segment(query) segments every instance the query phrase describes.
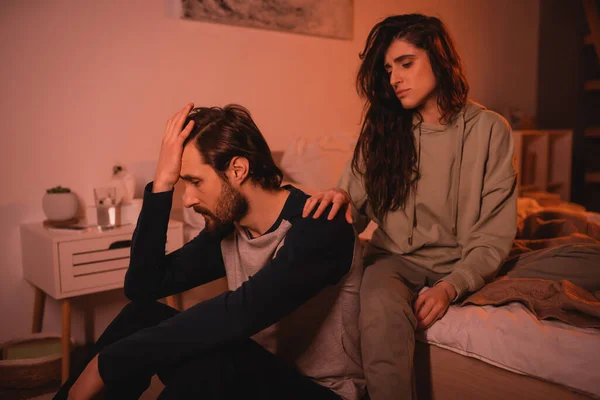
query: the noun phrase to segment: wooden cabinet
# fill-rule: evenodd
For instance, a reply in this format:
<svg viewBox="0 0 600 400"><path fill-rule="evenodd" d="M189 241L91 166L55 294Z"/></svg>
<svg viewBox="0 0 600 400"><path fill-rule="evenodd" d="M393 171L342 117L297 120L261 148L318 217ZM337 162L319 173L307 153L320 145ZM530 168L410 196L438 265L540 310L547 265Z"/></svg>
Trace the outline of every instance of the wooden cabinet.
<svg viewBox="0 0 600 400"><path fill-rule="evenodd" d="M70 298L82 295L122 288L124 283L124 277L129 264L129 257L132 235L135 227L131 225L104 231L95 230L86 232L45 228L41 223L21 224L21 243L24 278L35 286L36 292L32 332L40 332L42 327L43 313L46 294L61 301L62 317L62 371L63 383L68 376L69 370L71 310L70 305ZM183 246L183 223L170 220L167 233L167 241L165 251L169 253ZM170 306L175 306L175 300L171 298L167 299ZM86 341L90 339L86 328Z"/></svg>

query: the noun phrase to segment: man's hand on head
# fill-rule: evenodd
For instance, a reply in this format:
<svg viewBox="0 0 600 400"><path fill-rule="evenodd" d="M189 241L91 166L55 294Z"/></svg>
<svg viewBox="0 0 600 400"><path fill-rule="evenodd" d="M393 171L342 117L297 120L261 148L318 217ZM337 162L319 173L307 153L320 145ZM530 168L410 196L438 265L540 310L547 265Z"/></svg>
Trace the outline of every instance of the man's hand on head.
<svg viewBox="0 0 600 400"><path fill-rule="evenodd" d="M166 131L163 138L154 181L153 188L153 193L163 192L172 190L179 179L181 168L181 162L183 151L183 143L192 131L194 125L194 121L190 121L184 128L184 124L189 113L193 107L193 103L189 103L182 109L171 117L166 124Z"/></svg>

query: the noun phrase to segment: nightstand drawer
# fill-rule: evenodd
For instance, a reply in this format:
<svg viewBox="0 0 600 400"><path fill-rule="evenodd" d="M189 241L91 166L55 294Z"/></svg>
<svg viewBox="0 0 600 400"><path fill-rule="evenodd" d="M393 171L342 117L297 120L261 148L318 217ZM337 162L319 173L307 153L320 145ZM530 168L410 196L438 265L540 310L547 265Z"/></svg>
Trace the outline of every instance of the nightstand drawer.
<svg viewBox="0 0 600 400"><path fill-rule="evenodd" d="M105 231L90 229L86 231L53 230L47 228L40 223L21 224L21 242L24 278L35 286L56 299L62 299L122 288L125 274L130 262L129 256L132 237L136 226L128 225ZM183 224L179 221L169 220L165 249L168 254L183 246Z"/></svg>
<svg viewBox="0 0 600 400"><path fill-rule="evenodd" d="M129 255L131 243L131 234L124 234L107 237L59 243L58 247L60 275L61 292L66 292L110 285L123 282L124 276L129 264Z"/></svg>
<svg viewBox="0 0 600 400"><path fill-rule="evenodd" d="M110 286L115 288L123 285L125 273L129 265L131 241L131 234L124 234L92 239L78 240L59 243L58 248L60 275L60 292L65 293L76 291L87 290L91 292L100 291ZM181 247L181 228L173 227L168 230L166 249L167 254Z"/></svg>

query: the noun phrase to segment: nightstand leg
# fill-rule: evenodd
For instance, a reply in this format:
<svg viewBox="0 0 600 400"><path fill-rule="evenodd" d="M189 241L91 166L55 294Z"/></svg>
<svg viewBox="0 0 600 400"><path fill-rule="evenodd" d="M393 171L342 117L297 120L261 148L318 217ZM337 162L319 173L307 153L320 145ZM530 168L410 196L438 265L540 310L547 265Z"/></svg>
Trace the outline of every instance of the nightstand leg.
<svg viewBox="0 0 600 400"><path fill-rule="evenodd" d="M70 365L70 350L71 344L70 340L71 334L71 304L70 299L64 299L61 304L62 312L62 382L64 383L67 379L69 375Z"/></svg>
<svg viewBox="0 0 600 400"><path fill-rule="evenodd" d="M39 288L35 287L35 295L33 315L32 328L32 333L37 333L41 332L43 324L44 309L45 303L46 294L42 291Z"/></svg>

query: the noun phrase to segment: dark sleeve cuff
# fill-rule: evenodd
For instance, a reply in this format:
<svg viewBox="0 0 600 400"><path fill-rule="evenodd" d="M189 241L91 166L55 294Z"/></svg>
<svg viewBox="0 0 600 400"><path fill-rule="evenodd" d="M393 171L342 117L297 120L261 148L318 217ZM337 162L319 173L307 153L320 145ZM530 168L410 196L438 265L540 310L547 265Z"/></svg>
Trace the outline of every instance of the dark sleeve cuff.
<svg viewBox="0 0 600 400"><path fill-rule="evenodd" d="M162 207L166 205L171 206L174 189L167 191L155 193L152 192L153 188L153 182L149 182L145 187L143 197L143 205L149 204L150 205L156 204Z"/></svg>
<svg viewBox="0 0 600 400"><path fill-rule="evenodd" d="M153 182L150 182L145 186L143 198L142 208L140 213L140 217L146 216L151 214L154 217L149 220L160 225L167 224L170 214L172 204L174 189L169 191L154 193L152 192ZM148 218L140 218L139 224L143 219L144 223L148 223Z"/></svg>

